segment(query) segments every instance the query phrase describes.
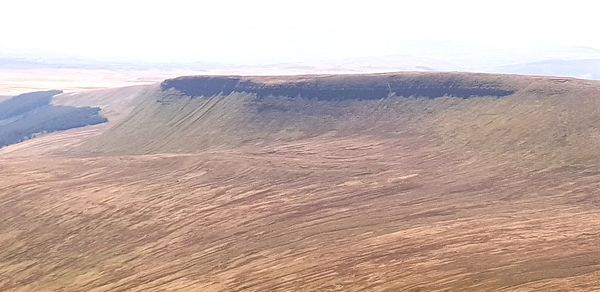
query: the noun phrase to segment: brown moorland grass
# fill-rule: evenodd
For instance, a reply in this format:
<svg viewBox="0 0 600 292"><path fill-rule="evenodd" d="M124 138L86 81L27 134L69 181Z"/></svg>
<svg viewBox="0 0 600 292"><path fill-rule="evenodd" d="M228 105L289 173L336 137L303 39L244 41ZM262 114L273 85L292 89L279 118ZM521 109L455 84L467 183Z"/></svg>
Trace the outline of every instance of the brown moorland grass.
<svg viewBox="0 0 600 292"><path fill-rule="evenodd" d="M126 105L104 101L119 96L91 97L89 102L104 102L106 112L120 113L112 124L44 136L0 150L0 290L53 291L136 291L161 290L206 291L551 291L594 291L600 289L600 212L598 148L598 83L512 76L473 77L465 74L463 78L495 78L517 88L516 94L501 98L439 98L435 99L392 97L380 100L325 101L267 98L258 100L244 93L196 99L148 88L125 89L131 102ZM85 94L73 100L84 102Z"/></svg>

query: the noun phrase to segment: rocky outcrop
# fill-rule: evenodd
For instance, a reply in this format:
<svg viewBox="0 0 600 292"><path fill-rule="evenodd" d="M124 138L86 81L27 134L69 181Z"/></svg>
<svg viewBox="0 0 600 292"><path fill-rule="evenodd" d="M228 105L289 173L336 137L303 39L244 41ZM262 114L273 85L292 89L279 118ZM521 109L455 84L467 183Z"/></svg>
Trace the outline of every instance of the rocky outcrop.
<svg viewBox="0 0 600 292"><path fill-rule="evenodd" d="M354 75L290 76L266 77L216 76L200 76L182 77L166 80L160 85L163 91L174 89L189 96L201 96L228 95L234 92L242 92L255 94L259 97L274 96L302 97L311 99L328 100L367 99L378 99L390 96L435 98L446 96L465 98L476 96L484 96L501 97L513 94L513 90L494 81L483 78L465 78L461 75L432 73L428 74L418 74L388 74Z"/></svg>

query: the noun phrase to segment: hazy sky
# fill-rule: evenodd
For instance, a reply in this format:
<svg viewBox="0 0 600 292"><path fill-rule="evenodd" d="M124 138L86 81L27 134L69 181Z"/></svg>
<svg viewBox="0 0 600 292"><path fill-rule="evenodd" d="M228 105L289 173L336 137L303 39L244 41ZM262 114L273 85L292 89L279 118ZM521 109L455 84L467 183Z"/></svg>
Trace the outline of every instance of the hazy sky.
<svg viewBox="0 0 600 292"><path fill-rule="evenodd" d="M19 55L79 57L100 59L158 61L197 61L239 63L262 63L330 59L401 54L452 58L456 52L447 48L451 46L471 51L502 51L529 54L554 48L585 47L600 49L600 16L600 1L549 1L519 0L469 1L465 0L427 1L391 1L373 0L353 1L321 0L317 1L251 0L186 1L68 0L2 0L0 5L0 57Z"/></svg>

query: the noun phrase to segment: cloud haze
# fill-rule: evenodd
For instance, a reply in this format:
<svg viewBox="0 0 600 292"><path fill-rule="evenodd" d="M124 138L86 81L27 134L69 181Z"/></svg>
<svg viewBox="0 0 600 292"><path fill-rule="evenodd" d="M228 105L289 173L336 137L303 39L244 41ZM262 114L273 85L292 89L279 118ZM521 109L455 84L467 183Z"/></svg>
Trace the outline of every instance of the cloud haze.
<svg viewBox="0 0 600 292"><path fill-rule="evenodd" d="M72 56L87 58L118 60L136 60L152 62L172 62L205 61L250 64L277 62L292 62L401 54L461 61L460 54L481 54L483 60L488 51L510 52L515 56L532 56L542 51L547 53L570 47L600 48L600 39L595 31L600 25L600 19L595 15L600 8L596 1L411 1L268 1L180 1L78 1L60 0L52 1L10 0L2 3L2 16L0 20L0 53L7 55Z"/></svg>

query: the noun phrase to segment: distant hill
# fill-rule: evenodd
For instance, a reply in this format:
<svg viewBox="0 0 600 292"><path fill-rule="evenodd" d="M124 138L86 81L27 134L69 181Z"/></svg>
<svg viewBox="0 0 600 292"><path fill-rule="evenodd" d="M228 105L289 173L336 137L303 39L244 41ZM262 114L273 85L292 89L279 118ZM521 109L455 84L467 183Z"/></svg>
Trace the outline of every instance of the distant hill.
<svg viewBox="0 0 600 292"><path fill-rule="evenodd" d="M0 103L0 147L18 143L36 136L40 134L58 131L106 122L107 120L99 114L100 109L92 107L81 107L63 106L51 105L52 97L62 92L57 90L36 92L19 95L1 102Z"/></svg>
<svg viewBox="0 0 600 292"><path fill-rule="evenodd" d="M150 62L122 61L104 61L83 59L77 58L59 59L47 58L49 59L26 58L0 58L0 69L86 69L90 70L94 69L113 70L143 70L156 69L169 70L176 69L205 70L219 68L226 68L230 67L229 65L205 62L172 63Z"/></svg>
<svg viewBox="0 0 600 292"><path fill-rule="evenodd" d="M587 79L600 80L600 59L584 59L580 60L548 60L537 62L519 64L503 66L499 67L494 70L495 72L533 75L556 76L561 76Z"/></svg>
<svg viewBox="0 0 600 292"><path fill-rule="evenodd" d="M130 71L151 71L156 70L166 72L174 70L183 70L187 71L176 75L160 74L163 78L185 74L236 75L281 75L316 74L344 74L396 72L401 71L440 72L480 72L569 77L600 80L600 61L597 50L588 50L578 53L567 54L558 52L553 54L547 53L542 56L505 56L505 52L482 52L470 54L457 49L454 59L443 58L443 54L438 53L431 57L399 54L395 55L375 56L299 62L287 62L260 64L239 64L204 62L153 62L131 61L103 61L73 58L63 59L49 58L45 59L0 57L0 70L25 70L60 69ZM136 73L141 78L147 74Z"/></svg>

